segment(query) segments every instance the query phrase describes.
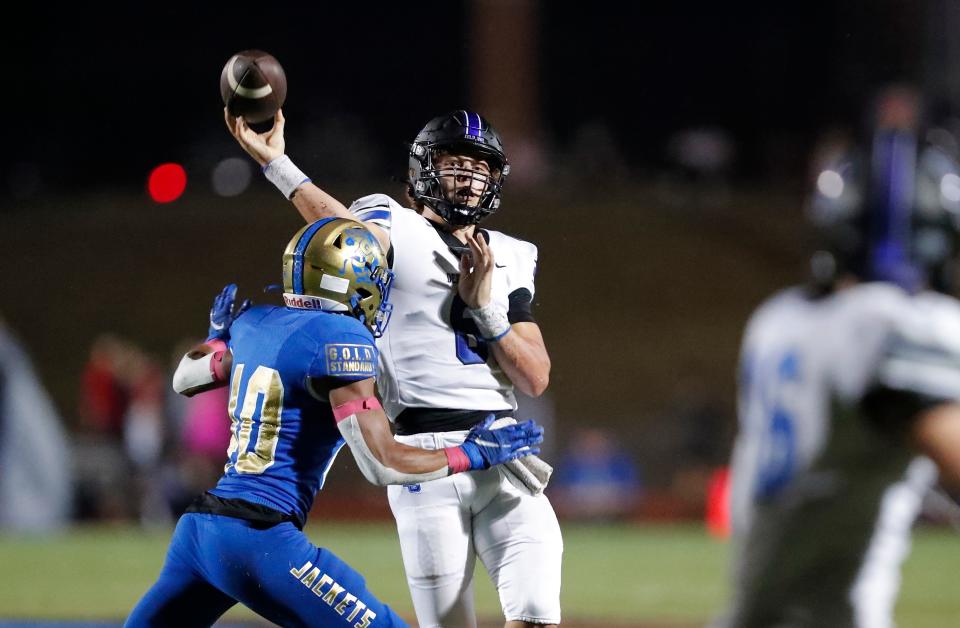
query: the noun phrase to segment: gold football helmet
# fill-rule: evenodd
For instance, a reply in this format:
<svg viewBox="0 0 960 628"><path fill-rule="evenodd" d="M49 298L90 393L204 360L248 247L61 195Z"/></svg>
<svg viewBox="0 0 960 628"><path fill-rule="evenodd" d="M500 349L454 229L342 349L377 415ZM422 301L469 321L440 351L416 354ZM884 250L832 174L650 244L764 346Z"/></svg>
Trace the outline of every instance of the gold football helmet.
<svg viewBox="0 0 960 628"><path fill-rule="evenodd" d="M362 322L377 338L383 334L392 310L388 297L393 275L377 238L360 222L343 218L326 218L305 226L298 231L289 242L283 255L283 273L284 301L287 307L349 313Z"/></svg>

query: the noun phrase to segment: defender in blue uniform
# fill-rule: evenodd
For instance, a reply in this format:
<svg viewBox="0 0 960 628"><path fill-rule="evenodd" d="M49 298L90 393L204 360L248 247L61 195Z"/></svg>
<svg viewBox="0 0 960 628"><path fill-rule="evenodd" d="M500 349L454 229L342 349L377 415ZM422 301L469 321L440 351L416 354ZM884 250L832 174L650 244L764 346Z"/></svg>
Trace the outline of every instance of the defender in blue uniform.
<svg viewBox="0 0 960 628"><path fill-rule="evenodd" d="M236 286L228 285L213 303L209 340L184 356L174 376L174 389L186 396L223 385L230 385L231 438L225 472L217 486L194 501L177 525L160 578L131 613L126 626L209 626L237 601L282 626L351 626L355 628L407 625L368 590L361 575L327 549L312 545L301 529L336 454L346 441L366 478L379 485L417 483L459 472L486 468L537 451L543 430L531 422L489 430L492 418L475 428L462 446L423 451L394 441L388 422L374 394L377 356L373 338L381 334L389 319L388 289L392 277L378 242L362 224L347 219L326 219L304 227L293 237L284 254L284 307L235 305Z"/></svg>

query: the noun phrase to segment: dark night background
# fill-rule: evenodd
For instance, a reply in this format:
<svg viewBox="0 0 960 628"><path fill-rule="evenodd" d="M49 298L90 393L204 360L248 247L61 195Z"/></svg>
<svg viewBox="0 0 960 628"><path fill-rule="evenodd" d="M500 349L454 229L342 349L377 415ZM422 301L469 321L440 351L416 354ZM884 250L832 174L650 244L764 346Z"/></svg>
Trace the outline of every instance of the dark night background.
<svg viewBox="0 0 960 628"><path fill-rule="evenodd" d="M36 164L48 189L64 191L140 183L145 171L162 159L185 159L191 145L202 139L224 139L213 123L220 105L216 82L225 59L238 48L257 47L272 52L285 66L290 84L286 116L293 122L347 113L363 121L370 142L392 148L410 140L428 115L471 103L469 2L411 3L316 3L309 9L294 3L209 5L168 3L104 10L35 4L25 9L36 14L11 30L8 61L18 95L9 130L15 147L6 157ZM695 125L723 125L743 146L736 174L752 179L795 170L813 136L829 123L857 121L862 104L880 80L923 77L925 13L922 2L812 2L783 4L592 3L588 12L581 3L541 3L539 21L540 86L543 128L554 145L565 146L584 123L599 121L609 126L629 166L648 170L663 162L663 144L672 131ZM789 165L769 164L764 151L770 135L784 138L798 149Z"/></svg>
<svg viewBox="0 0 960 628"><path fill-rule="evenodd" d="M925 90L934 116L948 120L957 110L960 55L951 36L960 22L957 6L947 0L774 3L650 3L463 1L416 3L161 3L105 9L32 3L7 28L8 115L0 192L0 313L27 348L67 424L75 426L79 375L96 334L109 330L140 344L167 366L179 341L203 332L210 297L228 280L257 296L259 286L276 281L281 249L300 223L297 215L257 173L245 193L225 199L212 193L208 173L222 159L245 156L224 128L217 80L227 58L239 49L260 48L277 56L287 72L287 152L317 183L345 201L373 191L400 192L390 179L406 169L405 145L433 115L461 107L482 109L501 130L515 164L502 209L490 224L540 245L537 311L553 360L554 445L561 446L582 423L619 430L653 483L670 484L676 461L690 455L712 465L725 457L733 420L733 382L740 331L752 307L778 287L803 279L807 251L801 211L812 149L827 130L860 131L871 96L887 81L911 81ZM731 148L731 158L713 173L690 172L670 150L679 134L692 128L718 131ZM158 206L143 191L149 170L167 160L184 164L190 181L182 199ZM540 150L540 161L520 158L529 144ZM509 83L522 59L523 81ZM517 26L517 6L531 21Z"/></svg>

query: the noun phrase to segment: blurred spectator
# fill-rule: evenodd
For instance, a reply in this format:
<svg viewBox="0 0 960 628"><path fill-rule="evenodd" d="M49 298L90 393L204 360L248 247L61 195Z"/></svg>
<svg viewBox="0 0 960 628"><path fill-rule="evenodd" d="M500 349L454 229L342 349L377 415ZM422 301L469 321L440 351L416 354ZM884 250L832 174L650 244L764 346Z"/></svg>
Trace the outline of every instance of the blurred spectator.
<svg viewBox="0 0 960 628"><path fill-rule="evenodd" d="M226 460L226 454L230 438L230 423L227 412L229 397L229 389L222 388L198 394L188 399L185 418L185 428L182 438L182 444L186 452L210 461L217 469L216 481L222 473L222 466Z"/></svg>
<svg viewBox="0 0 960 628"><path fill-rule="evenodd" d="M172 517L165 498L159 471L167 428L164 404L166 381L155 360L137 346L112 334L102 334L94 340L83 374L79 408L83 430L74 439L77 489L77 516L82 519L116 520L137 517L144 523L171 521Z"/></svg>
<svg viewBox="0 0 960 628"><path fill-rule="evenodd" d="M146 353L134 346L127 346L122 362L122 381L127 392L128 402L123 417L123 436L125 453L136 468L143 469L149 468L157 462L162 452L164 428L164 416L163 401L166 381L157 365Z"/></svg>
<svg viewBox="0 0 960 628"><path fill-rule="evenodd" d="M730 193L728 180L736 154L736 144L731 134L720 127L696 127L678 131L667 141L666 156L673 169L665 185L661 186L660 193L665 199L681 208L688 208L700 211L728 204Z"/></svg>
<svg viewBox="0 0 960 628"><path fill-rule="evenodd" d="M707 180L726 176L735 156L734 141L729 133L719 127L700 127L686 129L678 132L668 141L667 152L669 158L695 180Z"/></svg>
<svg viewBox="0 0 960 628"><path fill-rule="evenodd" d="M128 402L123 420L123 441L125 457L132 466L134 483L133 508L142 524L149 525L172 523L173 517L167 504L160 471L166 427L164 404L166 378L154 359L136 346L128 345L122 355L120 376L127 392Z"/></svg>
<svg viewBox="0 0 960 628"><path fill-rule="evenodd" d="M198 494L214 486L222 473L226 462L231 432L231 425L227 409L229 398L229 388L219 388L189 397L176 394L170 386L169 379L164 382L169 432L166 439L167 454L165 458L166 465L162 472L166 497L171 512L178 516ZM198 343L197 338L185 338L178 343L172 352L170 370L174 371L184 354Z"/></svg>
<svg viewBox="0 0 960 628"><path fill-rule="evenodd" d="M91 348L88 360L83 370L79 410L82 428L93 432L119 438L122 432L123 417L126 410L127 402L126 393L120 380L118 369L124 350L124 343L112 334L104 333L96 338Z"/></svg>
<svg viewBox="0 0 960 628"><path fill-rule="evenodd" d="M600 429L582 428L575 433L566 452L557 463L555 473L549 488L551 499L555 500L558 512L570 518L597 519L616 519L630 514L642 498L642 485L637 467L631 456L617 444L610 434Z"/></svg>
<svg viewBox="0 0 960 628"><path fill-rule="evenodd" d="M193 495L213 487L222 474L230 441L231 429L227 408L229 399L229 389L225 387L201 393L189 398L185 411L185 421L181 441L183 460L184 481Z"/></svg>
<svg viewBox="0 0 960 628"><path fill-rule="evenodd" d="M75 514L80 519L119 520L129 517L128 492L129 473L122 446L123 422L128 407L128 393L120 376L126 343L113 334L103 333L94 340L82 374L79 403L80 431L73 438L76 492Z"/></svg>
<svg viewBox="0 0 960 628"><path fill-rule="evenodd" d="M176 343L169 357L168 372L168 379L164 384L164 401L168 422L168 427L166 448L175 451L179 448L181 438L185 428L187 410L190 399L175 392L170 384L170 380L184 354L191 350L199 341L193 337L186 337Z"/></svg>
<svg viewBox="0 0 960 628"><path fill-rule="evenodd" d="M47 532L66 524L70 509L70 457L62 422L46 391L36 376L29 357L0 320L0 528L24 532Z"/></svg>

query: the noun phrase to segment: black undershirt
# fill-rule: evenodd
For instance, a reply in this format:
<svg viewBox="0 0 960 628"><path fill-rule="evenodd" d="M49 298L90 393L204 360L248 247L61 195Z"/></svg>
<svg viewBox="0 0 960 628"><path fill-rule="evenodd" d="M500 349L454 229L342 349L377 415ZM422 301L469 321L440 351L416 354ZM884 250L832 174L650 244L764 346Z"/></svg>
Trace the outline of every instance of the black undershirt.
<svg viewBox="0 0 960 628"><path fill-rule="evenodd" d="M256 529L266 529L278 524L289 521L302 530L306 520L294 514L285 514L267 506L257 504L236 498L222 498L206 491L194 500L186 509L185 513L199 513L221 515L246 520Z"/></svg>
<svg viewBox="0 0 960 628"><path fill-rule="evenodd" d="M396 435L410 435L423 433L468 430L482 421L490 414L494 414L496 418L511 417L515 414L515 410L500 410L496 411L482 410L465 410L441 408L410 407L403 410L394 421Z"/></svg>

